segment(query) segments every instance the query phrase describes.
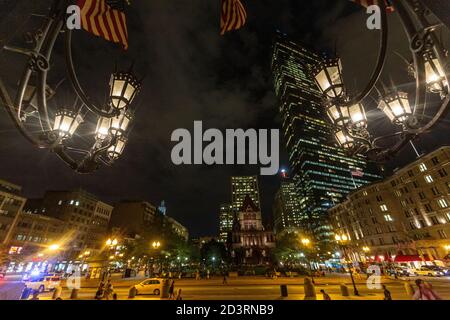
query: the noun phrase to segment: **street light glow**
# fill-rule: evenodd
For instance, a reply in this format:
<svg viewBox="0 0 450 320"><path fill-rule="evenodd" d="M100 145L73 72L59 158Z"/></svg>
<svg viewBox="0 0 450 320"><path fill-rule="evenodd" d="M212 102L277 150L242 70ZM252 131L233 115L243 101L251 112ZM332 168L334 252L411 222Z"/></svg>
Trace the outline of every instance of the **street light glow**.
<svg viewBox="0 0 450 320"><path fill-rule="evenodd" d="M58 244L52 244L54 245L50 245L48 249L51 251L55 251L61 248L60 247Z"/></svg>

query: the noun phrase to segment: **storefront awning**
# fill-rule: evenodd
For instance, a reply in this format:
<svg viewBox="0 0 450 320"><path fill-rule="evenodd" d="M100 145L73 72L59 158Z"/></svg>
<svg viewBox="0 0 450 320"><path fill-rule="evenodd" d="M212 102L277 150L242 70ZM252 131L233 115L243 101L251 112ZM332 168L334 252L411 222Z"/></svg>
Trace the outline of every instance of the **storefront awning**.
<svg viewBox="0 0 450 320"><path fill-rule="evenodd" d="M428 255L424 255L422 258L420 255L397 255L395 258L394 262L418 262L427 261L431 261Z"/></svg>

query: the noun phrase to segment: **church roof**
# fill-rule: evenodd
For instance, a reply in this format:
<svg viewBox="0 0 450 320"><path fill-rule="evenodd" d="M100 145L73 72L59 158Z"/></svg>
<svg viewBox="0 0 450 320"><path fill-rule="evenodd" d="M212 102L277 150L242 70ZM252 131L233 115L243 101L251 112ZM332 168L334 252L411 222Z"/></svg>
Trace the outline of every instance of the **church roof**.
<svg viewBox="0 0 450 320"><path fill-rule="evenodd" d="M249 207L253 210L251 211L259 211L259 209L255 204L249 195L246 195L245 200L244 198L243 204L240 211L243 212L247 211Z"/></svg>

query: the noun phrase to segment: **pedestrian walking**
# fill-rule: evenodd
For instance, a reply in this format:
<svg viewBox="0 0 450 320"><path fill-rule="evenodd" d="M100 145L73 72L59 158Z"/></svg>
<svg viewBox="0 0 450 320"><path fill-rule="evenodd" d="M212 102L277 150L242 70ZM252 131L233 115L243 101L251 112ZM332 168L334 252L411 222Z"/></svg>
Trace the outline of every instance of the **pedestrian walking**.
<svg viewBox="0 0 450 320"><path fill-rule="evenodd" d="M95 297L96 300L100 300L103 299L105 291L104 293L104 284L105 283L101 282L96 292Z"/></svg>
<svg viewBox="0 0 450 320"><path fill-rule="evenodd" d="M323 296L323 300L327 300L327 301L331 300L331 297L322 289L319 291L321 292Z"/></svg>
<svg viewBox="0 0 450 320"><path fill-rule="evenodd" d="M223 280L223 285L227 285L228 284L227 279L226 273L225 275L224 273Z"/></svg>
<svg viewBox="0 0 450 320"><path fill-rule="evenodd" d="M415 282L418 288L415 292L413 296L414 301L415 300L442 300L442 299L433 289L431 284L427 284L423 281L421 279L417 279Z"/></svg>
<svg viewBox="0 0 450 320"><path fill-rule="evenodd" d="M384 300L392 300L391 292L387 289L386 285L382 285L384 296Z"/></svg>
<svg viewBox="0 0 450 320"><path fill-rule="evenodd" d="M210 272L208 268L207 273L207 278L209 281L210 277Z"/></svg>
<svg viewBox="0 0 450 320"><path fill-rule="evenodd" d="M181 295L182 289L179 289L177 294L176 299L177 301L182 300L182 296Z"/></svg>
<svg viewBox="0 0 450 320"><path fill-rule="evenodd" d="M174 299L174 286L175 282L173 279L169 288L169 299Z"/></svg>
<svg viewBox="0 0 450 320"><path fill-rule="evenodd" d="M113 293L114 293L113 286L110 279L109 281L108 279L107 285L106 283L106 287L104 291L104 295L107 301L108 300L109 300Z"/></svg>

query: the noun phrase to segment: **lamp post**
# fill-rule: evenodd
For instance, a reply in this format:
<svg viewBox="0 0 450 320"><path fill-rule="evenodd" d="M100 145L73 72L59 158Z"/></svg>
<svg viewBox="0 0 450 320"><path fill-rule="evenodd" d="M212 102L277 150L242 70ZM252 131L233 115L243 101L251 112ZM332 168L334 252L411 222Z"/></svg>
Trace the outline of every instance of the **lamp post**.
<svg viewBox="0 0 450 320"><path fill-rule="evenodd" d="M436 30L440 27L429 20L428 9L423 5L422 0L396 0L391 2L403 26L413 59L412 63L408 63L405 71L415 78L415 92L414 99L410 99L408 93L397 90L392 82L392 88L385 88L383 93L376 86L384 70L385 62L388 52L389 27L386 12L386 1L379 1L381 16L381 27L380 44L377 62L368 83L361 92L354 94L349 93L343 79L343 64L339 58L331 59L325 59L311 69L311 75L322 93L323 103L332 124L335 128L335 136L337 143L352 155L359 154L366 154L371 160L382 162L391 158L417 137L429 131L445 118L450 104L450 61L448 50L444 49L436 34ZM394 125L400 126L401 130L391 134L373 138L367 128L367 119L365 115L364 99L375 91L379 94L378 107ZM431 117L425 111L430 103L429 95L439 95L441 103ZM387 147L385 142L396 141Z"/></svg>
<svg viewBox="0 0 450 320"><path fill-rule="evenodd" d="M315 284L314 276L312 267L310 259L306 256L308 255L306 253L304 256L309 266L311 278L312 283ZM302 238L301 241L302 244L308 252L311 243L310 239L306 238Z"/></svg>
<svg viewBox="0 0 450 320"><path fill-rule="evenodd" d="M160 267L160 272L161 274L163 270L163 264L160 251L159 250L161 246L161 242L159 241L153 241L151 247L152 245L153 250L157 251L158 254L157 255L159 261ZM152 268L152 274L153 272L153 266Z"/></svg>
<svg viewBox="0 0 450 320"><path fill-rule="evenodd" d="M77 75L72 50L72 35L74 31L67 27L67 11L70 1L53 0L43 26L32 32L31 46L17 47L7 45L3 47L4 53L24 56L28 60L22 65L23 71L0 74L0 102L5 108L9 116L25 139L38 148L47 149L57 154L61 160L77 173L85 174L94 172L104 165L109 166L113 165L123 153L131 128L133 117L133 103L141 88L141 80L136 77L132 68L126 71L115 70L110 77L109 93L104 101L100 102L88 96ZM59 94L58 90L51 87L47 80L55 62L52 58L59 38L64 44L64 53L68 79L74 92L71 104L62 106L51 100ZM21 74L17 87L8 87L6 83L17 83L11 77L16 74ZM92 122L97 123L97 128L89 128ZM62 96L67 100L67 91ZM90 146L86 147L86 141Z"/></svg>
<svg viewBox="0 0 450 320"><path fill-rule="evenodd" d="M341 235L337 235L336 234L335 239L340 246L344 254L344 257L346 260L351 261L351 259L348 255L346 250L347 248L347 243L350 239L344 234ZM354 295L359 297L359 293L356 286L353 275L351 266L350 261L347 265L351 279L354 291Z"/></svg>
<svg viewBox="0 0 450 320"><path fill-rule="evenodd" d="M105 279L106 273L109 273L110 271L110 265L113 260L115 256L115 252L119 243L120 242L116 239L118 238L109 238L105 243L106 245L109 249L109 255L108 262L107 271L103 276L103 282ZM114 251L114 255L112 254Z"/></svg>

